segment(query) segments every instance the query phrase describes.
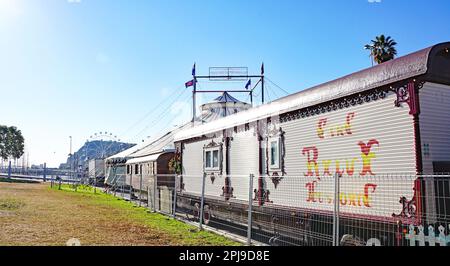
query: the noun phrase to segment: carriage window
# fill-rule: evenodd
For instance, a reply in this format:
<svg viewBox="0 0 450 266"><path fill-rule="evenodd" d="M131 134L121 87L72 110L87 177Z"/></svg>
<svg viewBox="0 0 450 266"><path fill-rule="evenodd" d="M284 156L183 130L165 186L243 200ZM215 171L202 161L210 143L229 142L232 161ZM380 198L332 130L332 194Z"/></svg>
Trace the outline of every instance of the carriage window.
<svg viewBox="0 0 450 266"><path fill-rule="evenodd" d="M219 152L218 150L214 150L213 153L213 167L216 168L218 167L219 159Z"/></svg>
<svg viewBox="0 0 450 266"><path fill-rule="evenodd" d="M130 174L130 165L127 165L127 174Z"/></svg>
<svg viewBox="0 0 450 266"><path fill-rule="evenodd" d="M205 167L207 168L211 168L211 151L206 151L205 162Z"/></svg>
<svg viewBox="0 0 450 266"><path fill-rule="evenodd" d="M267 157L266 150L267 146L266 142L262 142L261 145L261 169L263 174L267 174L267 163L266 159Z"/></svg>
<svg viewBox="0 0 450 266"><path fill-rule="evenodd" d="M220 159L219 148L209 148L211 149L206 149L205 152L204 160L205 170L218 170L219 168L219 163Z"/></svg>
<svg viewBox="0 0 450 266"><path fill-rule="evenodd" d="M280 162L279 164L280 158L280 143L279 138L274 138L276 139L271 139L269 140L270 154L269 152L270 160L270 169L279 169L280 167Z"/></svg>
<svg viewBox="0 0 450 266"><path fill-rule="evenodd" d="M154 169L153 162L152 162L148 164L148 174L149 174L153 175L154 173Z"/></svg>
<svg viewBox="0 0 450 266"><path fill-rule="evenodd" d="M139 174L139 168L137 167L139 167L136 163L135 168L135 174Z"/></svg>

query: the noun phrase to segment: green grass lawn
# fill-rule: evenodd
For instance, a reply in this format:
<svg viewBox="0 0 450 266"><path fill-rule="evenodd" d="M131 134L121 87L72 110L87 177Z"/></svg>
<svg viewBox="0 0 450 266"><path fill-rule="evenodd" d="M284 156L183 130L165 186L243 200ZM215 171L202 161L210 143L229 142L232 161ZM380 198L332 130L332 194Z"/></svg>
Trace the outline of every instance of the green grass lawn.
<svg viewBox="0 0 450 266"><path fill-rule="evenodd" d="M176 245L240 245L240 244L227 238L208 231L200 231L195 227L161 214L149 212L147 208L143 207L139 207L130 202L102 192L98 188L95 194L93 187L83 186L78 186L76 193L72 185L62 185L60 191L57 186L50 189L60 193L64 193L78 197L82 197L88 204L102 209L107 208L115 211L115 219L126 219L146 226L155 231L163 233L175 240Z"/></svg>

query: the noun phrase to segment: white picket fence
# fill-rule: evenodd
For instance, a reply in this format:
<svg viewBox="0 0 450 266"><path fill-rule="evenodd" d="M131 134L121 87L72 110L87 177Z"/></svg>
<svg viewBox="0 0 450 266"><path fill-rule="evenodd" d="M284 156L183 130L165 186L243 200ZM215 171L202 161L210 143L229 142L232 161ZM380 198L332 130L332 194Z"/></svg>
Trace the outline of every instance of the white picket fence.
<svg viewBox="0 0 450 266"><path fill-rule="evenodd" d="M424 231L425 227L421 225L417 227L418 231L416 233L415 226L411 225L409 227L409 233L405 236L409 241L409 246L426 246L426 242L430 246L436 246L437 243L440 246L447 246L450 242L450 234L446 235L445 232L445 227L441 225L438 228L438 233L437 235L433 226L428 226L428 235L425 235ZM450 233L450 223L448 226Z"/></svg>

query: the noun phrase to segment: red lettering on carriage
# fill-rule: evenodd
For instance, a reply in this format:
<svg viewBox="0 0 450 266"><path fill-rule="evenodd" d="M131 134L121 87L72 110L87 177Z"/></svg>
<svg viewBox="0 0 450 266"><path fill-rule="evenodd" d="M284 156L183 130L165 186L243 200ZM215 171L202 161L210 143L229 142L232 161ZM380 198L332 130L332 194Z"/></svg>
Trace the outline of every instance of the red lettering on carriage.
<svg viewBox="0 0 450 266"><path fill-rule="evenodd" d="M343 136L347 135L351 135L353 134L352 129L352 121L356 115L354 114L356 113L352 112L347 114L345 124L330 126L328 129L329 133L329 137ZM328 122L328 118L323 118L318 121L316 130L317 136L321 139L325 139L325 134Z"/></svg>
<svg viewBox="0 0 450 266"><path fill-rule="evenodd" d="M307 174L306 172L305 176L314 176L314 173L315 173L316 176L319 176L319 169L317 161L318 157L318 151L317 147L313 146L314 147L307 147L303 148L302 153L305 157L306 154L307 158Z"/></svg>
<svg viewBox="0 0 450 266"><path fill-rule="evenodd" d="M328 159L319 161L319 149L315 146L310 147L306 147L302 149L302 155L306 157L306 167L307 171L303 174L308 177L318 177L319 181L321 176L331 176L332 172L330 167L334 161L334 174L343 175L346 173L349 176L353 176L355 173L355 165L357 162L362 163L361 171L358 173L362 176L371 175L376 175L372 170L372 161L376 158L376 154L372 150L374 145L378 146L380 145L379 141L375 139L372 139L367 142L367 144L360 140L357 145L359 145L361 152L360 158L342 158L330 160ZM345 168L344 165L344 161L345 163Z"/></svg>
<svg viewBox="0 0 450 266"><path fill-rule="evenodd" d="M363 187L361 192L357 193L349 193L343 192L339 194L339 205L344 206L363 207L370 208L373 206L373 202L372 194L375 193L377 186L376 184L368 183ZM316 188L319 182L314 181L306 184L307 192L307 197L306 201L314 203L322 203L333 204L333 195L329 193L316 192Z"/></svg>
<svg viewBox="0 0 450 266"><path fill-rule="evenodd" d="M375 145L379 146L379 142L375 139L371 139L367 144L361 141L357 144L360 146L362 154L361 155L363 162L363 166L362 170L360 174L361 176L365 176L366 174L375 175L372 171L371 169L371 165L372 159L376 158L375 153L371 152L371 149L373 145Z"/></svg>

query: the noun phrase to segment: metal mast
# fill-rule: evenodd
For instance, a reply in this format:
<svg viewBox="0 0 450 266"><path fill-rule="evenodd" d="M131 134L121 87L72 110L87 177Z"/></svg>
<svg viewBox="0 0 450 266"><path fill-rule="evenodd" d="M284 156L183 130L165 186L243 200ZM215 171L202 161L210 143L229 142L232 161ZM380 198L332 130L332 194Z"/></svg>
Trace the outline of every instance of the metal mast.
<svg viewBox="0 0 450 266"><path fill-rule="evenodd" d="M255 90L259 83L261 83L261 100L264 105L265 100L264 93L264 63L262 63L261 68L261 75L249 75L247 67L210 67L209 71L209 75L196 75L195 70L195 62L194 67L192 73L193 78L192 83L193 81L192 100L192 112L193 114L192 121L194 124L196 117L196 93L207 93L228 92L232 92L249 93L250 97L251 104L253 107L253 94ZM243 80L247 80L251 78L258 78L259 80L251 90L197 90L196 84L198 79L208 79L214 81L222 81Z"/></svg>

